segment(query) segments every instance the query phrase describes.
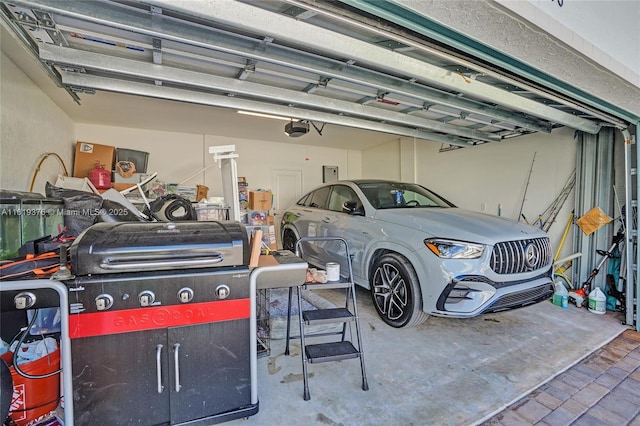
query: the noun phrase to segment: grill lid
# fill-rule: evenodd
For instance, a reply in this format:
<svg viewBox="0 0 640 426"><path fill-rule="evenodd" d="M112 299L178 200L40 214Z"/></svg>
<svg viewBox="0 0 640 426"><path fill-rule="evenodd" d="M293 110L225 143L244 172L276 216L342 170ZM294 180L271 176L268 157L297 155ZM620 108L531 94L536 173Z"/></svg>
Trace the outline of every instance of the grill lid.
<svg viewBox="0 0 640 426"><path fill-rule="evenodd" d="M243 266L249 264L250 252L247 234L244 226L237 222L203 222L190 221L177 223L167 222L137 222L97 223L87 229L77 237L70 249L71 265L74 274L81 275L178 269Z"/></svg>

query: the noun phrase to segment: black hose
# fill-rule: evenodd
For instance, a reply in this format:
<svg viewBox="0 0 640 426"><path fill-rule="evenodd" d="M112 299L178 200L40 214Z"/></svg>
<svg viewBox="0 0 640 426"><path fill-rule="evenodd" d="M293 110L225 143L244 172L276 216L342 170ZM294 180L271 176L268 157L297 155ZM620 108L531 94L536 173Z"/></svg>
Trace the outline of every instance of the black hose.
<svg viewBox="0 0 640 426"><path fill-rule="evenodd" d="M15 350L13 354L13 366L18 374L26 378L33 379L41 379L53 376L59 374L62 370L61 368L55 371L46 374L40 375L31 375L21 370L18 363L18 355L20 346L23 344L24 340L35 323L39 310L35 308L32 318L24 332L21 332L17 342Z"/></svg>
<svg viewBox="0 0 640 426"><path fill-rule="evenodd" d="M195 220L194 210L190 201L183 197L175 194L168 194L157 199L150 203L150 211L158 220L165 221L180 221Z"/></svg>

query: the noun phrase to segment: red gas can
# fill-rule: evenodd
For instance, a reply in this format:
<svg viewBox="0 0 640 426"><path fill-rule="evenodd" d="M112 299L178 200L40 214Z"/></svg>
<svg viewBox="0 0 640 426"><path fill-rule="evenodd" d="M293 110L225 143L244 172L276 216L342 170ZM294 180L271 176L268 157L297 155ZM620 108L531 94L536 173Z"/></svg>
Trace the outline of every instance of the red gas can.
<svg viewBox="0 0 640 426"><path fill-rule="evenodd" d="M111 186L111 171L104 169L103 165L97 162L96 162L94 168L89 171L89 179L94 186L98 189L109 189Z"/></svg>

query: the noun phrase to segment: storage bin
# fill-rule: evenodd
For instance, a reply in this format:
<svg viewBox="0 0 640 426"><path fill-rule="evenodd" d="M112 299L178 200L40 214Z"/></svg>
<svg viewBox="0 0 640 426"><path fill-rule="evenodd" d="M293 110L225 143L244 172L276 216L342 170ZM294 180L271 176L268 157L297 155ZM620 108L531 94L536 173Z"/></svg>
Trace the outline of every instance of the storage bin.
<svg viewBox="0 0 640 426"><path fill-rule="evenodd" d="M13 352L5 352L1 357L9 366L13 382L13 393L10 411L10 419L19 426L26 425L56 409L60 400L60 374L55 374L49 377L34 379L24 377L17 372L12 364ZM40 376L60 370L60 349L58 348L50 354L33 361L19 364L20 370L29 375Z"/></svg>
<svg viewBox="0 0 640 426"><path fill-rule="evenodd" d="M198 221L224 221L229 219L229 209L230 208L218 205L196 204L195 206L196 216Z"/></svg>
<svg viewBox="0 0 640 426"><path fill-rule="evenodd" d="M120 161L129 161L134 163L137 173L146 173L147 169L149 153L141 151L121 148L116 148L116 163Z"/></svg>
<svg viewBox="0 0 640 426"><path fill-rule="evenodd" d="M0 260L9 259L17 257L19 248L27 242L48 236L58 235L64 229L64 201L57 199L21 199L17 198L5 199L0 198Z"/></svg>

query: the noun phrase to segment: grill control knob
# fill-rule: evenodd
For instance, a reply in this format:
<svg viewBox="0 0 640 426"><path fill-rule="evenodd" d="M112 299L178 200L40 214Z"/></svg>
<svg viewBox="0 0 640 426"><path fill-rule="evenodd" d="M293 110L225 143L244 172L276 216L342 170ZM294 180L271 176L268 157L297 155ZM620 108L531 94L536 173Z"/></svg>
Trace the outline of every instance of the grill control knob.
<svg viewBox="0 0 640 426"><path fill-rule="evenodd" d="M14 301L16 309L28 309L35 305L36 301L36 295L31 292L21 292L14 297Z"/></svg>
<svg viewBox="0 0 640 426"><path fill-rule="evenodd" d="M138 295L140 304L143 307L151 306L155 301L155 294L152 292L148 290L144 290Z"/></svg>
<svg viewBox="0 0 640 426"><path fill-rule="evenodd" d="M108 294L99 294L95 299L96 308L98 311L102 311L110 309L113 305L114 300L112 296Z"/></svg>
<svg viewBox="0 0 640 426"><path fill-rule="evenodd" d="M215 293L219 300L220 299L225 299L229 296L230 292L229 286L225 285L220 285L216 287Z"/></svg>
<svg viewBox="0 0 640 426"><path fill-rule="evenodd" d="M180 289L178 293L178 298L181 303L186 303L190 302L193 298L194 297L194 293L192 289L190 288L187 287Z"/></svg>

